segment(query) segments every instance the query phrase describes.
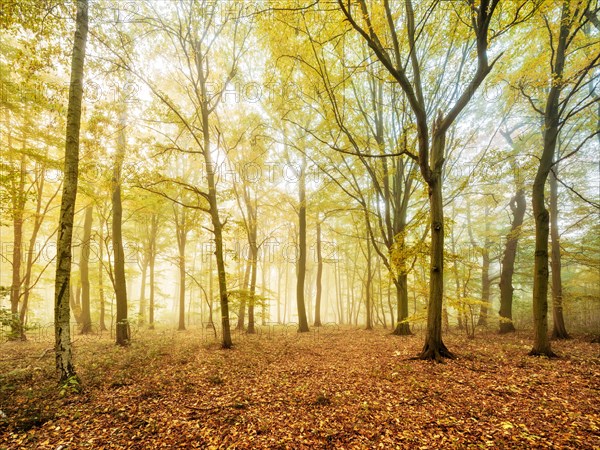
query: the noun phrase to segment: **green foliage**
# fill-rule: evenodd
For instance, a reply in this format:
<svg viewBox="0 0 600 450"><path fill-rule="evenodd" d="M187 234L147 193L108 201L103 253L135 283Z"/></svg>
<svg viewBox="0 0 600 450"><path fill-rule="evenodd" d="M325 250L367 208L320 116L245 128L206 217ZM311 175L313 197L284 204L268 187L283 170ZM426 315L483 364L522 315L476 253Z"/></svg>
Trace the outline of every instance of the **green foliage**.
<svg viewBox="0 0 600 450"><path fill-rule="evenodd" d="M80 380L77 375L73 375L65 380L59 384L59 396L64 397L69 395L78 394L84 391Z"/></svg>

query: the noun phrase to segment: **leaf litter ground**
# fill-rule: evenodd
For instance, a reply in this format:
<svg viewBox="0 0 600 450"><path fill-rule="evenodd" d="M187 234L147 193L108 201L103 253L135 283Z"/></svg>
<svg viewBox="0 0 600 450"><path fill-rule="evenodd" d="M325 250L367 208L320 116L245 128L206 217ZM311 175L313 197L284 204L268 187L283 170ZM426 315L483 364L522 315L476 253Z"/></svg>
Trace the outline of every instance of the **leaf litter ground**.
<svg viewBox="0 0 600 450"><path fill-rule="evenodd" d="M222 350L197 332L145 332L136 337L129 349L117 348L108 337L76 337L75 361L85 389L82 395L58 391L53 376L53 355L48 342L3 343L0 350L0 449L35 449L276 448L591 448L600 448L600 346L581 338L552 344L562 359L529 358L530 336L523 332L506 337L491 333L469 340L458 334L448 334L444 341L459 357L444 364L410 360L421 348L423 336L395 337L382 330L372 331L325 328L306 334L289 333L239 336L233 350Z"/></svg>

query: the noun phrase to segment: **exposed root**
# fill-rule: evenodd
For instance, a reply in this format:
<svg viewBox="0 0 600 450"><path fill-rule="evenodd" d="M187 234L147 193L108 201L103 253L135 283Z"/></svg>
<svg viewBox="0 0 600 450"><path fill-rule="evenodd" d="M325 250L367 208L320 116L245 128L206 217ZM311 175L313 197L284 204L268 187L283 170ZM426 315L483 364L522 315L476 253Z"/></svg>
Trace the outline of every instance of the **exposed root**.
<svg viewBox="0 0 600 450"><path fill-rule="evenodd" d="M410 327L408 323L401 323L396 326L396 327L391 334L393 335L400 336L410 336L414 334L410 331Z"/></svg>
<svg viewBox="0 0 600 450"><path fill-rule="evenodd" d="M439 363L444 363L444 358L451 359L456 359L455 355L447 349L447 348L442 341L438 346L435 347L426 342L423 349L421 353L415 357L410 359L421 360L431 360L435 361Z"/></svg>
<svg viewBox="0 0 600 450"><path fill-rule="evenodd" d="M551 350L552 349L542 350L538 350L534 348L528 353L528 356L542 357L553 358L558 358L558 355Z"/></svg>

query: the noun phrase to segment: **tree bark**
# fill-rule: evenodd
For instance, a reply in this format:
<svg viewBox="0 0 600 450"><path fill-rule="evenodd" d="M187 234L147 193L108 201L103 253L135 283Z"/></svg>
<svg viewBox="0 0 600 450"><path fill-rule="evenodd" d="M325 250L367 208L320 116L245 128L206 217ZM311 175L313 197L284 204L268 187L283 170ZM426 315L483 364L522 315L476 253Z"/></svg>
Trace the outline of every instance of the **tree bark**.
<svg viewBox="0 0 600 450"><path fill-rule="evenodd" d="M532 190L532 204L536 230L534 276L533 296L534 342L530 355L543 355L549 357L556 356L551 347L548 332L548 322L547 318L548 308L548 280L549 276L548 263L549 214L545 204L545 185L552 166L553 158L555 153L559 130L560 114L559 109L567 42L570 32L570 0L564 0L562 8L560 32L554 57L552 75L552 86L548 94L544 113L543 148Z"/></svg>
<svg viewBox="0 0 600 450"><path fill-rule="evenodd" d="M420 359L433 359L440 362L443 357L450 358L455 357L446 347L442 340L442 317L444 257L444 220L442 186L442 168L444 159L445 141L445 132L436 130L437 126L434 128L432 148L432 168L430 176L427 181L430 210L431 245L430 256L430 279L428 309L427 332L423 349L419 356Z"/></svg>
<svg viewBox="0 0 600 450"><path fill-rule="evenodd" d="M85 210L84 225L80 261L80 274L82 290L82 297L81 330L81 334L86 334L92 331L90 300L89 262L93 216L93 205L89 204Z"/></svg>
<svg viewBox="0 0 600 450"><path fill-rule="evenodd" d="M373 312L372 283L373 276L372 263L372 255L371 242L368 238L366 239L367 249L366 257L367 261L367 270L365 286L365 298L366 320L366 330L373 330L373 320L372 316Z"/></svg>
<svg viewBox="0 0 600 450"><path fill-rule="evenodd" d="M246 307L246 303L247 291L250 280L251 264L250 255L248 255L248 259L244 271L244 276L240 291L240 304L238 310L238 318L237 323L236 330L240 331L244 331L245 313Z"/></svg>
<svg viewBox="0 0 600 450"><path fill-rule="evenodd" d="M154 319L155 307L155 269L156 253L157 241L159 218L158 214L154 213L151 218L148 261L149 269L149 294L148 317L148 321L149 329L154 329L155 317Z"/></svg>
<svg viewBox="0 0 600 450"><path fill-rule="evenodd" d="M26 174L26 163L25 156L23 153L20 159L18 180L12 194L13 198L12 212L13 224L12 273L12 280L10 294L11 316L11 331L9 337L12 340L18 340L24 333L23 324L20 320L19 311L19 304L20 300L22 283L21 272L23 250L22 246L23 236L23 225L24 211L26 200L26 196L24 187Z"/></svg>
<svg viewBox="0 0 600 450"><path fill-rule="evenodd" d="M148 266L148 257L147 252L143 258L141 266L140 294L139 303L138 320L138 324L143 326L145 324L146 316L146 308L147 310L146 301L146 286Z"/></svg>
<svg viewBox="0 0 600 450"><path fill-rule="evenodd" d="M526 201L523 189L519 189L510 202L510 206L513 216L513 220L511 226L511 230L507 236L503 258L500 282L500 290L501 300L499 315L500 315L499 332L503 334L516 331L512 320L513 288L512 282L518 242L521 228L526 210Z"/></svg>
<svg viewBox="0 0 600 450"><path fill-rule="evenodd" d="M78 0L77 4L76 27L74 38L67 119L63 190L61 204L58 235L55 289L55 345L56 367L61 383L76 376L72 360L72 352L70 334L70 315L69 300L70 294L71 252L74 212L77 193L79 153L79 136L83 87L83 75L86 43L88 31L88 0Z"/></svg>
<svg viewBox="0 0 600 450"><path fill-rule="evenodd" d="M297 278L296 295L299 325L299 332L308 332L309 328L306 314L304 288L305 287L306 267L306 185L306 157L304 156L299 178L299 210L298 214L299 222L299 257L297 265Z"/></svg>
<svg viewBox="0 0 600 450"><path fill-rule="evenodd" d="M128 315L127 292L125 272L125 259L122 235L122 210L121 187L121 175L126 143L124 127L126 123L124 110L120 117L120 127L117 140L117 148L113 170L112 189L112 240L114 256L114 286L117 312L116 317L116 345L125 346L129 345L130 339L130 329L128 321Z"/></svg>
<svg viewBox="0 0 600 450"><path fill-rule="evenodd" d="M551 240L551 258L552 278L553 324L552 339L569 339L570 337L566 329L563 312L563 298L561 268L561 260L560 237L558 227L558 182L557 177L558 167L558 163L555 163L549 175L550 179L550 218Z"/></svg>
<svg viewBox="0 0 600 450"><path fill-rule="evenodd" d="M186 329L185 322L185 294L186 288L185 284L186 278L186 258L185 253L187 241L187 217L185 208L182 206L177 206L173 205L173 210L175 218L176 231L178 250L179 287L178 293L179 295L179 314L178 331L183 331ZM181 216L179 216L179 209L181 209Z"/></svg>
<svg viewBox="0 0 600 450"><path fill-rule="evenodd" d="M322 325L321 320L321 308L322 286L323 262L322 254L321 229L321 222L318 216L317 218L316 229L316 250L317 264L316 287L315 310L315 315L314 326L319 327Z"/></svg>
<svg viewBox="0 0 600 450"><path fill-rule="evenodd" d="M99 322L100 331L108 331L105 323L105 301L103 280L104 274L104 265L103 258L104 246L104 242L103 223L101 223L99 229L99 251L98 256L99 260L98 269L99 296L100 318Z"/></svg>
<svg viewBox="0 0 600 450"><path fill-rule="evenodd" d="M489 249L490 245L489 234L489 222L487 219L489 211L486 207L485 216L485 234L484 245L482 249L482 264L481 287L481 298L482 304L480 310L477 326L487 326L487 319L490 302L491 283L489 274L490 264L490 260Z"/></svg>

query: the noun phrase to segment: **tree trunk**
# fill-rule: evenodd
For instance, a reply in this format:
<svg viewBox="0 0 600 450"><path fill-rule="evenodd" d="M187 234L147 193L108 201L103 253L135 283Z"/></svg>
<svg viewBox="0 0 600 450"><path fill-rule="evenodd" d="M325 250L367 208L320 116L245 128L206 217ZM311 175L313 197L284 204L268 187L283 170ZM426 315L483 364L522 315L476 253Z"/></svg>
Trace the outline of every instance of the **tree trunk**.
<svg viewBox="0 0 600 450"><path fill-rule="evenodd" d="M101 222L99 229L99 241L99 251L98 256L99 260L98 269L99 299L100 315L100 324L99 322L100 331L108 331L105 322L105 301L103 280L104 270L103 260L104 242L103 225Z"/></svg>
<svg viewBox="0 0 600 450"><path fill-rule="evenodd" d="M63 191L61 202L58 236L55 287L55 342L56 366L61 382L77 376L72 361L72 354L70 332L70 316L69 299L70 295L71 249L74 213L77 191L79 152L79 136L83 87L83 74L86 44L88 29L88 0L78 0L77 5L76 26L73 48L67 119Z"/></svg>
<svg viewBox="0 0 600 450"><path fill-rule="evenodd" d="M412 335L408 321L407 323L408 313L408 297L407 278L407 274L405 273L400 275L393 281L396 288L397 306L397 316L398 318L396 326L393 332L394 335L405 336Z"/></svg>
<svg viewBox="0 0 600 450"><path fill-rule="evenodd" d="M297 265L297 278L296 295L298 315L299 325L299 332L308 332L309 330L305 306L305 297L304 292L306 272L306 185L306 157L304 157L299 179L299 211L298 215L299 219L299 257Z"/></svg>
<svg viewBox="0 0 600 450"><path fill-rule="evenodd" d="M317 216L316 233L316 247L317 265L316 286L315 315L314 326L319 327L322 325L321 320L321 308L322 286L323 260L322 255L321 228L321 222Z"/></svg>
<svg viewBox="0 0 600 450"><path fill-rule="evenodd" d="M25 326L25 321L28 308L29 297L32 289L31 278L34 262L38 259L39 255L34 258L34 253L36 249L36 244L38 233L50 205L58 192L58 189L51 197L46 205L46 208L42 212L42 205L44 194L46 167L44 163L37 174L37 188L36 211L33 225L33 229L29 241L29 247L27 253L27 257L25 275L22 284L23 291L21 308L19 317L21 326L21 339L26 341ZM40 253L43 249L42 247L39 251Z"/></svg>
<svg viewBox="0 0 600 450"><path fill-rule="evenodd" d="M569 339L570 337L566 329L563 313L563 297L562 288L561 265L560 237L558 227L558 182L556 177L558 170L558 163L555 163L551 172L549 175L550 179L550 217L551 239L551 257L552 279L553 320L553 324L552 339Z"/></svg>
<svg viewBox="0 0 600 450"><path fill-rule="evenodd" d="M81 330L81 334L86 334L92 331L90 299L89 263L93 214L93 205L91 204L86 207L85 212L83 235L80 260L80 274L82 290L82 297Z"/></svg>
<svg viewBox="0 0 600 450"><path fill-rule="evenodd" d="M244 187L244 196L247 209L247 219L249 243L250 259L251 268L248 311L248 327L247 332L253 334L256 332L255 327L255 303L256 287L258 263L257 223L257 209L256 205L253 205L251 197L247 187Z"/></svg>
<svg viewBox="0 0 600 450"><path fill-rule="evenodd" d="M114 286L117 312L116 317L116 344L122 346L128 345L130 340L130 330L128 320L127 292L125 272L125 259L122 236L122 210L121 187L121 174L125 151L126 144L124 127L126 123L124 110L120 118L120 127L117 140L117 148L113 170L112 215L112 240L114 255Z"/></svg>
<svg viewBox="0 0 600 450"><path fill-rule="evenodd" d="M563 1L560 32L554 59L552 78L552 85L547 97L544 115L543 138L543 148L532 190L532 202L536 233L533 296L534 336L534 343L529 355L543 355L549 357L556 356L551 348L548 332L548 322L547 318L548 308L548 280L549 276L548 263L549 214L545 204L545 185L552 166L552 161L555 153L559 131L560 117L560 100L567 42L570 32L570 0Z"/></svg>
<svg viewBox="0 0 600 450"><path fill-rule="evenodd" d="M526 201L523 189L519 189L514 197L510 200L510 207L513 215L513 219L510 232L507 236L506 244L503 257L500 284L500 289L501 301L499 314L500 318L499 333L505 333L514 332L515 328L512 319L513 287L512 282L518 242L521 228L526 210Z"/></svg>
<svg viewBox="0 0 600 450"><path fill-rule="evenodd" d="M148 258L149 272L149 294L148 317L149 329L154 329L155 298L155 270L156 252L159 218L157 213L152 214L151 220Z"/></svg>
<svg viewBox="0 0 600 450"><path fill-rule="evenodd" d="M253 236L253 240L250 244L250 257L251 269L250 282L248 304L248 324L247 333L252 334L256 333L255 326L255 297L256 291L257 269L257 251L256 236Z"/></svg>
<svg viewBox="0 0 600 450"><path fill-rule="evenodd" d="M490 261L489 248L490 244L488 235L489 233L489 224L486 220L485 230L486 234L482 251L482 264L481 287L481 298L482 304L481 306L477 326L487 326L487 319L490 302L490 297L491 283L489 275ZM486 219L487 217L487 210L486 212Z"/></svg>
<svg viewBox="0 0 600 450"><path fill-rule="evenodd" d="M185 294L186 288L185 284L186 278L186 258L185 253L187 241L187 217L185 208L182 206L174 206L173 210L175 217L176 233L177 237L178 253L179 285L178 295L179 299L178 306L179 312L178 331L183 331L186 329L185 322ZM181 215L180 217L178 209L181 209Z"/></svg>
<svg viewBox="0 0 600 450"><path fill-rule="evenodd" d="M186 265L185 258L185 254L181 255L180 253L179 258L179 312L178 331L183 331L186 329L185 324L185 282L186 278L185 275Z"/></svg>
<svg viewBox="0 0 600 450"><path fill-rule="evenodd" d="M13 193L13 198L12 213L13 219L12 280L10 294L11 316L11 331L9 337L12 340L18 340L23 334L23 324L19 319L19 305L21 293L22 278L21 277L21 270L23 250L22 246L23 236L23 219L26 196L24 188L26 173L26 167L25 154L20 157L19 176L16 188Z"/></svg>
<svg viewBox="0 0 600 450"><path fill-rule="evenodd" d="M146 301L146 285L148 266L148 256L146 253L143 258L141 270L140 291L139 307L138 318L138 325L144 326L146 317L146 308L147 310Z"/></svg>
<svg viewBox="0 0 600 450"><path fill-rule="evenodd" d="M367 246L367 252L366 256L367 262L367 270L365 286L365 298L366 320L366 330L373 330L373 321L372 317L373 309L372 286L373 273L372 269L371 246L371 242L368 236L366 240Z"/></svg>
<svg viewBox="0 0 600 450"><path fill-rule="evenodd" d="M442 171L445 143L445 133L435 131L432 146L432 168L431 175L427 181L430 209L431 248L430 255L430 277L427 330L425 342L423 349L419 356L420 359L433 359L440 362L443 357L451 358L455 357L446 347L442 340L442 318L444 255L444 224L442 182Z"/></svg>
<svg viewBox="0 0 600 450"><path fill-rule="evenodd" d="M236 330L240 331L244 330L246 304L247 291L250 280L251 264L250 255L248 255L248 259L245 266L243 283L242 283L240 291L240 304L238 310L238 319L237 323Z"/></svg>

